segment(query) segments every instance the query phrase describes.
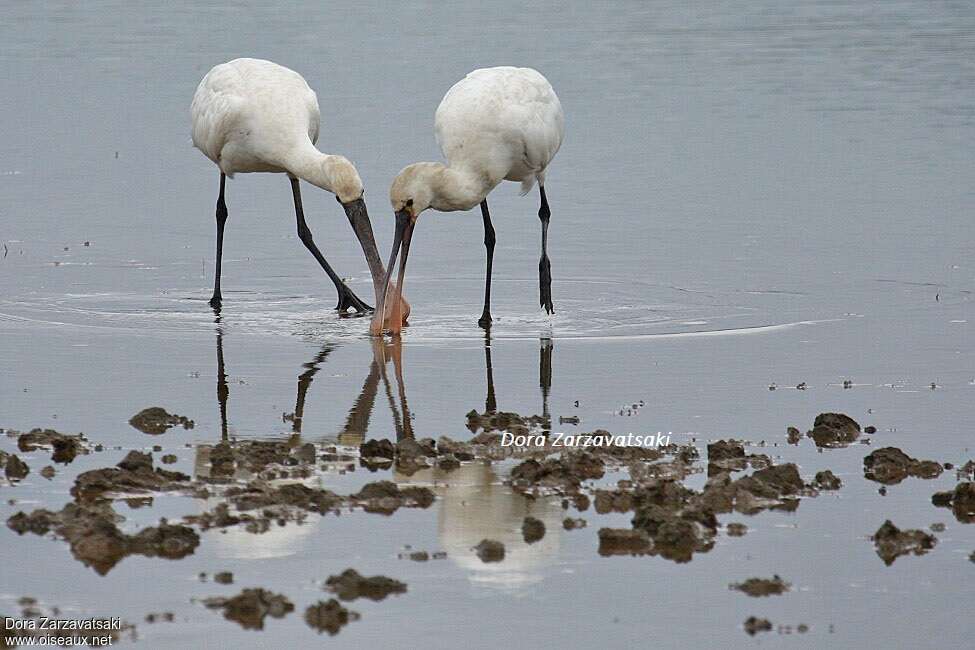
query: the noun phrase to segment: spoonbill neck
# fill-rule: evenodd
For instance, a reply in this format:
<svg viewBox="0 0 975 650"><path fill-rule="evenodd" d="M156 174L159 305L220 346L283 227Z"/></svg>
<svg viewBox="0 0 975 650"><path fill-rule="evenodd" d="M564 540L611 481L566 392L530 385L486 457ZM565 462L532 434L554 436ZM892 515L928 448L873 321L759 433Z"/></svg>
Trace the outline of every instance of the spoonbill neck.
<svg viewBox="0 0 975 650"><path fill-rule="evenodd" d="M353 164L342 156L327 154L320 151L309 141L305 141L289 150L284 161L284 167L293 175L320 188L335 194L339 201L345 204L360 198L363 192L361 180Z"/></svg>

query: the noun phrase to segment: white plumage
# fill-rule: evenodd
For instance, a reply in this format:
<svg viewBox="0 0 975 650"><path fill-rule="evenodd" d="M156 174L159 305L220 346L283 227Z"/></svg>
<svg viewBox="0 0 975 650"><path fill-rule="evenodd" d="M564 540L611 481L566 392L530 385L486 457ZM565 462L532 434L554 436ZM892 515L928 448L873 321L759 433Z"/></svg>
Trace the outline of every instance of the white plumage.
<svg viewBox="0 0 975 650"><path fill-rule="evenodd" d="M531 68L496 67L473 71L451 88L440 103L435 116L435 133L440 149L452 168L472 168L477 173L484 173L495 185L502 180L521 182L523 195L528 193L536 181L544 183L545 170L561 146L564 135L564 117L562 107L552 87L544 76Z"/></svg>
<svg viewBox="0 0 975 650"><path fill-rule="evenodd" d="M344 156L324 154L316 148L320 126L320 112L316 94L297 72L266 60L240 58L213 67L200 82L191 104L193 144L221 169L220 192L217 204L217 252L214 292L210 302L216 309L221 303L220 282L224 225L227 219L225 197L225 177L233 177L235 173L257 172L288 173L292 185L299 237L332 280L339 294L338 309L343 312L350 308L360 311L371 309L352 292L332 269L315 244L303 215L298 178L335 194L342 204L361 244L376 288L384 275L362 195L362 183L356 168Z"/></svg>
<svg viewBox="0 0 975 650"><path fill-rule="evenodd" d="M487 204L487 195L503 180L520 182L523 196L538 182L541 204L538 214L542 224L542 255L539 263L540 305L552 314L550 263L547 254L547 230L550 214L544 187L547 169L562 143L564 135L564 114L559 100L547 78L530 68L494 67L474 71L450 88L437 109L434 123L436 139L448 164L424 162L411 164L400 172L391 186L390 200L397 217L397 228L386 278L387 286L401 246L403 251L398 284L401 289L412 232L417 218L428 207L439 211L467 211L480 203L484 223L487 258L484 308L479 324L486 329L490 326L490 287L495 235ZM377 299L382 307L377 310L371 328L373 334L381 333L385 319L384 290ZM394 300L389 322L391 334L399 333L402 323Z"/></svg>

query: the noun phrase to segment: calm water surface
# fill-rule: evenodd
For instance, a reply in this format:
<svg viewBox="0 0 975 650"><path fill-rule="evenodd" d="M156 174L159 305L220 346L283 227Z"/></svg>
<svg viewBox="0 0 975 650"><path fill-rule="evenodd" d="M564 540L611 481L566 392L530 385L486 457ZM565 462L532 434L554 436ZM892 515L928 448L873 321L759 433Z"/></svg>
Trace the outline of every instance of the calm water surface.
<svg viewBox="0 0 975 650"><path fill-rule="evenodd" d="M26 454L33 473L18 486L3 486L0 516L41 506L61 508L76 472L115 463L129 449L159 444L181 459L174 468L193 473L197 449L222 438L276 438L295 433L282 414L300 411L302 440L351 444L412 429L417 437L468 437L464 414L492 398L501 410L580 417L572 431L671 432L678 443L740 436L780 461L798 462L804 477L830 467L846 484L836 495L804 500L797 511L748 517L746 538L719 537L715 549L683 565L656 558L599 558L597 528L628 525L628 516L584 514L590 527L566 533L559 501L529 503L501 484L507 467L466 466L450 476L396 477L435 486L439 499L430 510L323 518L262 534L206 532L195 555L178 562L130 556L102 578L72 559L64 543L0 530L0 609L9 614L24 594L76 615L119 616L136 623L143 647L265 647L323 642L300 618L326 577L350 567L404 579L408 595L351 606L364 616L327 642L336 647L632 646L950 646L970 643L974 530L929 504L931 493L954 486L953 471L931 482L911 479L882 495L862 475L863 446L818 453L811 442L786 446L785 427L807 429L820 411L841 411L879 429L873 446L896 445L914 456L958 463L975 456L971 427L975 394L972 152L975 141L975 10L969 2L488 3L445 10L434 4L272 4L4 3L0 34L0 241L1 426L81 431L110 450L79 459L49 482L37 475L46 455ZM414 238L407 291L415 312L401 349L377 347L365 335L368 321L334 316L334 289L296 238L289 186L283 176L241 175L228 184L223 313L218 323L206 304L212 282L216 168L190 146L188 106L197 82L212 65L237 56L265 57L297 69L318 92L323 115L321 149L349 156L358 165L381 251L387 251L394 226L386 195L390 179L408 162L438 159L432 115L445 90L474 67L508 64L535 66L551 79L567 114L567 139L548 175L556 316L537 310L538 195L523 198L507 183L490 195L497 236L492 339L476 328L484 271L478 214L425 214ZM320 247L360 295L369 295L368 272L346 220L332 196L306 188L305 210ZM285 593L298 611L259 632L245 631L191 600L252 586ZM904 529L946 523L934 552L883 566L868 538L888 516ZM194 418L197 427L151 439L127 426L130 415L154 403ZM175 495L136 511L119 504L126 531L207 507ZM775 572L795 585L788 596L756 600L728 590L728 583ZM747 637L739 626L751 614L810 631ZM486 536L506 542L508 560L483 565L469 548ZM324 473L321 485L346 494L377 475ZM519 536L526 513L549 523L545 542L528 547ZM404 546L447 553L447 559L420 564L396 559ZM198 572L234 571L233 588L198 581ZM142 624L147 612L174 611L176 623ZM400 382L386 360L402 356Z"/></svg>

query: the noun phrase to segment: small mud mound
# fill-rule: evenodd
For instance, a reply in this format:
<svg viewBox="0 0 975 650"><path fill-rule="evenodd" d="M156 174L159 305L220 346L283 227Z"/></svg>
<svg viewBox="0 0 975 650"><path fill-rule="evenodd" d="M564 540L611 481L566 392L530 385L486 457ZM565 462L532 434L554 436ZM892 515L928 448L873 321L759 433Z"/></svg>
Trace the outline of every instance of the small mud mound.
<svg viewBox="0 0 975 650"><path fill-rule="evenodd" d="M957 520L962 523L975 523L975 482L961 482L951 491L935 493L932 497L932 503L939 507L947 507L951 508Z"/></svg>
<svg viewBox="0 0 975 650"><path fill-rule="evenodd" d="M505 548L504 544L496 540L484 539L474 548L478 557L485 563L493 563L503 561L505 556Z"/></svg>
<svg viewBox="0 0 975 650"><path fill-rule="evenodd" d="M791 585L783 580L780 576L776 575L772 579L758 578L750 578L741 583L735 583L729 586L730 589L740 591L751 597L764 597L774 595L779 595L785 593L790 589Z"/></svg>
<svg viewBox="0 0 975 650"><path fill-rule="evenodd" d="M394 579L379 575L366 578L351 568L338 575L330 576L325 583L326 589L336 594L339 599L345 601L352 601L362 597L377 601L381 601L391 594L399 594L407 592L407 585Z"/></svg>
<svg viewBox="0 0 975 650"><path fill-rule="evenodd" d="M544 538L546 532L545 523L536 518L528 516L524 520L522 526L522 534L524 541L528 544L534 543Z"/></svg>
<svg viewBox="0 0 975 650"><path fill-rule="evenodd" d="M153 435L159 435L164 433L174 426L181 426L185 429L191 429L195 426L193 421L184 416L169 413L161 407L149 407L136 414L129 420L129 424L136 429L146 434Z"/></svg>
<svg viewBox="0 0 975 650"><path fill-rule="evenodd" d="M155 492L191 488L190 477L181 473L153 467L152 455L133 450L113 468L104 468L84 472L77 477L70 493L79 501L91 501L101 497L108 493L133 492Z"/></svg>
<svg viewBox="0 0 975 650"><path fill-rule="evenodd" d="M872 538L875 544L878 556L889 566L900 556L910 554L923 555L936 546L937 539L932 535L916 529L902 531L888 519L877 531Z"/></svg>
<svg viewBox="0 0 975 650"><path fill-rule="evenodd" d="M897 447L885 447L876 450L865 457L863 461L865 478L887 485L893 485L899 483L908 477L915 477L925 479L935 478L941 475L943 468L939 463L929 460L921 460L910 457Z"/></svg>
<svg viewBox="0 0 975 650"><path fill-rule="evenodd" d="M331 636L335 635L347 624L360 618L359 614L346 608L333 598L326 601L320 601L306 609L304 616L305 622L319 633L326 632Z"/></svg>
<svg viewBox="0 0 975 650"><path fill-rule="evenodd" d="M767 619L750 616L743 624L745 632L752 636L753 636L759 632L768 632L772 630L772 623Z"/></svg>
<svg viewBox="0 0 975 650"><path fill-rule="evenodd" d="M817 447L826 448L836 448L847 447L858 439L861 431L860 425L854 420L845 414L833 413L822 413L815 418L813 428L805 434L813 440Z"/></svg>
<svg viewBox="0 0 975 650"><path fill-rule="evenodd" d="M69 503L59 512L39 509L29 513L19 512L9 518L7 524L10 529L22 535L28 532L38 535L44 535L51 531L69 543L71 551L75 558L87 566L91 566L99 575L106 575L120 560L129 555L178 559L193 554L200 542L199 536L191 528L181 525L171 525L163 521L157 527L148 527L133 535L126 535L116 525L121 519L108 503L88 504Z"/></svg>
<svg viewBox="0 0 975 650"><path fill-rule="evenodd" d="M282 618L294 610L294 605L284 596L259 588L254 589L245 589L238 595L230 598L222 597L207 598L203 602L208 609L222 609L226 619L237 623L245 629L260 630L264 629L264 622L267 617Z"/></svg>
<svg viewBox="0 0 975 650"><path fill-rule="evenodd" d="M54 430L35 428L29 432L20 434L17 442L19 450L23 452L29 452L44 448L52 450L51 460L56 463L67 464L73 461L77 455L89 453L88 442L81 434L73 435L62 434Z"/></svg>
<svg viewBox="0 0 975 650"><path fill-rule="evenodd" d="M842 486L842 481L829 470L824 470L817 473L814 478L813 485L815 487L822 490L839 490Z"/></svg>

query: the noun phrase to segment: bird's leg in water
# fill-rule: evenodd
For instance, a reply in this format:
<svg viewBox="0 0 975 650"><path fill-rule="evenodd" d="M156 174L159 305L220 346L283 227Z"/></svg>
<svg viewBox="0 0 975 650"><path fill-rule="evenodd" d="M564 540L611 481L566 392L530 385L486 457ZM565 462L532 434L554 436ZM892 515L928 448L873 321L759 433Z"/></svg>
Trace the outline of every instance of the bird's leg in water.
<svg viewBox="0 0 975 650"><path fill-rule="evenodd" d="M484 232L484 243L486 250L486 270L484 300L484 304L482 314L478 322L479 326L484 329L488 329L491 327L492 319L490 312L490 301L493 259L496 239L495 232L491 219L486 198L480 204L482 213Z"/></svg>
<svg viewBox="0 0 975 650"><path fill-rule="evenodd" d="M216 223L217 229L215 274L213 294L209 302L210 306L215 309L219 309L222 301L222 297L220 285L221 281L222 253L224 229L225 224L228 217L228 213L225 201L225 185L226 175L221 172L220 179L220 187L218 199L216 205Z"/></svg>
<svg viewBox="0 0 975 650"><path fill-rule="evenodd" d="M357 297L334 271L315 244L311 232L306 223L304 218L298 178L290 177L295 205L298 235L302 242L312 254L335 285L338 295L338 303L336 309L341 313L345 313L350 307L360 314L373 309Z"/></svg>
<svg viewBox="0 0 975 650"><path fill-rule="evenodd" d="M542 225L542 251L539 266L540 292L540 306L543 307L548 314L554 314L554 307L552 302L551 289L551 275L550 262L547 253L547 232L551 214L548 204L545 191L543 186L539 184L541 203L538 214L540 220Z"/></svg>

